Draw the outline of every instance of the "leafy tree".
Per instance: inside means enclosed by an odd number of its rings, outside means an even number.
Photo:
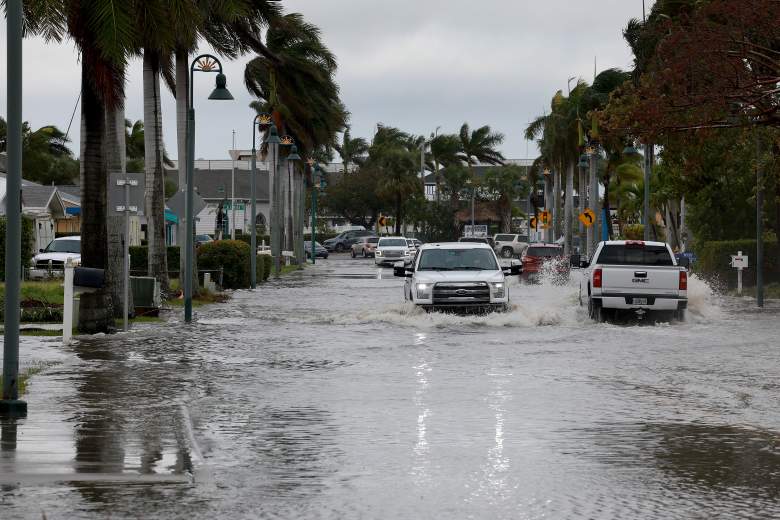
[[[30,129],[29,124],[25,122],[22,129],[23,166],[22,164],[23,178],[46,185],[57,184],[73,184],[78,180],[79,172],[79,162],[73,158],[72,153],[68,146],[70,139],[60,130],[56,127],[51,125],[42,127],[34,131]]]
[[[500,167],[492,168],[487,171],[484,180],[482,194],[495,203],[497,211],[501,217],[501,233],[510,233],[513,214],[513,201],[528,196],[529,190],[523,167],[515,165],[509,165]]]

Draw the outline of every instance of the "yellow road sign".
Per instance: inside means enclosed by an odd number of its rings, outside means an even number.
[[[529,221],[530,228],[535,230],[538,229],[538,222],[536,217],[531,217],[530,222]]]
[[[591,209],[587,209],[577,217],[586,227],[590,227],[594,225],[596,217],[595,213]]]
[[[378,222],[379,226],[383,227],[386,226],[387,222],[387,218],[384,216],[380,216],[378,220]]]

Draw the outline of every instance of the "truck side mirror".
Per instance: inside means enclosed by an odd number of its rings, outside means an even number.
[[[393,269],[395,277],[400,277],[404,278],[411,277],[413,272],[412,269],[408,268],[406,263],[404,261],[400,261],[395,263]]]
[[[690,266],[690,258],[687,256],[680,256],[677,260],[678,266],[685,267],[686,269],[691,267]]]

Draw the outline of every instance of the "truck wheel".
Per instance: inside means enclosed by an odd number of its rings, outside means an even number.
[[[589,298],[588,303],[588,313],[590,318],[598,323],[603,323],[605,320],[605,315],[604,310],[600,302],[595,302],[593,298]]]
[[[512,258],[512,257],[514,253],[513,249],[509,247],[504,247],[501,252],[503,258]]]
[[[686,320],[687,315],[686,310],[678,310],[674,312],[674,321],[683,322],[687,321]]]
[[[354,248],[351,252],[351,256],[352,258],[356,258],[357,255],[356,254],[354,250]]]

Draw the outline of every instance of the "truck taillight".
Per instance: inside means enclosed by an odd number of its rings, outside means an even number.
[[[686,271],[680,271],[679,276],[679,290],[685,290],[687,291],[688,280],[688,276]]]
[[[602,286],[602,278],[603,276],[602,269],[596,269],[593,273],[593,288],[601,288]]]

